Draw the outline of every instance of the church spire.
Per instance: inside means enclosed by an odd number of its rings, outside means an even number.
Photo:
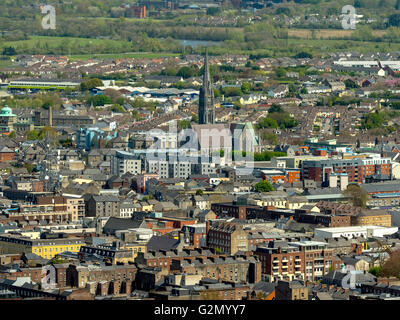
[[[215,119],[214,110],[214,95],[211,80],[209,68],[208,55],[208,50],[206,46],[204,64],[203,84],[200,90],[199,103],[199,124],[207,124],[214,123],[214,117]]]
[[[204,69],[203,81],[203,85],[206,89],[207,88],[210,86],[210,75],[209,71],[208,54],[208,49],[206,46],[205,52]]]

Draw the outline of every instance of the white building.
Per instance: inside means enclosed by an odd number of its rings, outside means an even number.
[[[330,239],[343,237],[351,239],[351,238],[362,237],[366,238],[371,237],[382,237],[396,233],[398,231],[398,227],[393,227],[371,226],[350,226],[348,227],[326,228],[316,228],[314,231],[314,237],[320,239]]]

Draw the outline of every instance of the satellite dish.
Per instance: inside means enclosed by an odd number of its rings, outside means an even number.
[[[49,176],[46,175],[45,178],[45,180],[49,180]]]

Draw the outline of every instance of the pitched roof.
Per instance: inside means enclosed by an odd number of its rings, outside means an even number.
[[[134,228],[145,228],[147,227],[143,220],[131,219],[112,217],[110,217],[106,223],[104,227],[104,230],[112,231],[123,230]]]
[[[174,249],[179,245],[180,241],[175,239],[172,239],[168,237],[164,236],[153,236],[149,241],[147,244],[147,251],[155,251],[166,250],[168,251]]]

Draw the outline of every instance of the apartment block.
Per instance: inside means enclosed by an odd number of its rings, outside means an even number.
[[[329,183],[329,178],[331,173],[339,174],[346,173],[348,176],[348,182],[365,183],[367,179],[375,175],[383,175],[390,176],[392,172],[391,158],[382,158],[378,155],[370,157],[351,159],[340,159],[318,160],[307,160],[303,162],[303,179],[307,179]]]
[[[284,243],[283,244],[271,242],[270,241],[269,246],[261,246],[256,249],[255,254],[258,257],[262,264],[262,274],[263,280],[273,282],[280,280],[287,280],[292,281],[296,279],[303,280],[305,279],[305,252],[300,251],[298,247],[291,246]]]
[[[206,221],[207,231],[207,246],[221,252],[233,255],[240,251],[248,251],[248,247],[247,234],[239,224],[222,221],[217,221],[212,222],[210,221]]]

